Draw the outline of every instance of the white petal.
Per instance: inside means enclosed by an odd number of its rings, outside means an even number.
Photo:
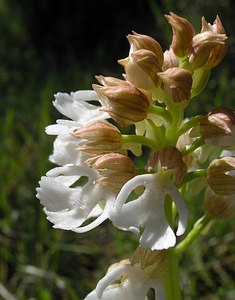
[[[145,299],[145,295],[147,294],[148,290],[151,286],[148,283],[148,279],[145,273],[137,267],[128,265],[122,265],[121,263],[107,273],[98,283],[96,289],[97,296],[103,299],[110,299],[117,300],[115,299],[126,300],[141,300]],[[123,274],[127,274],[128,278],[120,285],[112,284],[115,280],[119,279]],[[109,294],[109,298],[107,297]]]
[[[59,119],[55,122],[58,124],[53,124],[46,127],[45,130],[48,135],[53,135],[68,134],[72,135],[70,134],[74,131],[73,130],[82,126],[83,125],[78,122],[74,121]]]
[[[160,284],[155,280],[149,278],[147,273],[140,269],[138,265],[134,266],[121,262],[111,267],[106,274],[98,283],[96,289],[87,296],[84,300],[94,300],[98,299],[107,300],[147,300],[148,298],[146,295],[148,291],[152,286],[156,291],[159,287],[161,288]],[[125,280],[120,283],[122,284],[114,284],[115,281],[121,278],[124,274]],[[162,298],[158,298],[159,300]]]
[[[104,291],[106,287],[107,287],[111,284],[127,271],[127,265],[120,263],[112,269],[108,271],[104,277],[99,281],[96,288],[96,292],[98,297],[101,298]]]
[[[71,95],[74,99],[74,100],[79,101],[86,101],[99,100],[99,97],[97,93],[93,90],[78,90],[80,91],[72,92]]]
[[[125,184],[118,195],[112,212],[110,218],[112,221],[114,226],[123,230],[131,231],[138,234],[141,228],[143,228],[143,232],[140,238],[140,243],[146,248],[150,248],[154,250],[166,249],[175,245],[176,239],[175,234],[167,222],[165,215],[164,203],[166,195],[170,195],[175,202],[179,213],[179,220],[177,234],[178,235],[182,234],[185,230],[188,219],[188,211],[183,199],[178,190],[169,177],[163,174],[158,173],[156,174],[147,174],[134,177]],[[137,199],[127,202],[129,196],[134,189],[139,186],[143,186],[145,187],[144,191]]]
[[[162,215],[160,218],[160,213],[157,218],[155,218],[151,221],[149,221],[145,224],[145,228],[142,235],[140,239],[140,243],[143,247],[148,248],[152,250],[158,250],[167,249],[170,247],[174,246],[176,242],[176,238],[175,235],[173,231],[167,222],[165,217],[162,211]]]
[[[161,282],[159,281],[155,281],[154,292],[155,290],[155,299],[158,300],[166,300],[166,296],[164,288]]]
[[[54,142],[53,146],[54,146],[53,152],[54,153],[49,156],[50,161],[59,165],[73,164],[76,165],[82,165],[83,163],[87,158],[88,157],[84,152],[77,150],[77,148],[82,141],[74,138],[70,133],[66,134],[62,134],[57,137]]]
[[[96,216],[97,218],[92,222],[88,224],[88,225],[73,229],[74,232],[79,233],[83,233],[91,230],[97,227],[98,226],[110,217],[110,211],[114,201],[114,197],[110,197],[110,198],[106,200],[106,204],[104,209],[103,211],[101,210]],[[88,216],[87,219],[88,220],[94,216],[93,212],[94,208]]]
[[[68,186],[64,184],[59,180],[55,178],[46,177],[42,177],[40,183],[40,188],[36,189],[38,193],[37,196],[40,200],[41,204],[42,204],[50,211],[61,211],[66,210],[73,207],[74,202],[77,197],[79,197],[79,195],[81,191],[81,189],[71,190]]]
[[[101,185],[94,183],[99,175],[95,170],[84,166],[66,166],[52,169],[48,172],[46,177],[42,177],[40,184],[40,188],[37,189],[37,196],[45,207],[45,212],[49,220],[54,223],[54,227],[64,229],[74,229],[82,224],[85,220],[89,219],[89,215],[95,206],[102,200],[107,200],[107,193]],[[88,177],[88,181],[81,187],[81,186],[71,188],[71,185],[75,183],[82,176]],[[107,208],[102,218],[108,217]],[[101,221],[101,217],[94,225]],[[89,228],[93,228],[91,224]]]
[[[84,210],[72,209],[68,211],[51,212],[46,209],[43,210],[46,214],[49,221],[54,224],[53,227],[56,228],[66,230],[73,230],[73,228],[79,227],[87,218],[87,212]]]
[[[78,139],[72,136],[72,133],[75,129],[80,127],[80,123],[66,120],[57,120],[57,124],[51,125],[46,127],[46,134],[58,135],[53,144],[53,154],[48,157],[50,161],[59,165],[73,164],[76,165],[82,165],[83,163],[88,157],[84,152],[76,150],[83,141],[82,139]]]
[[[79,121],[82,125],[83,124],[92,120],[95,121],[95,120],[104,119],[107,117],[107,114],[100,111],[98,106],[93,105],[85,101],[98,100],[97,92],[93,91],[78,91],[70,94],[64,93],[57,93],[55,96],[55,101],[53,102],[58,111],[64,115],[75,121]]]
[[[178,222],[178,226],[176,234],[178,236],[182,235],[185,231],[187,226],[189,213],[188,214],[188,209],[186,205],[184,200],[178,190],[174,184],[172,184],[170,189],[171,193],[170,194],[172,198],[176,205],[178,212],[179,218]]]
[[[98,298],[96,291],[92,291],[84,300],[144,300],[149,298],[145,298],[143,299],[137,298],[133,295],[131,295],[131,291],[129,291],[124,287],[122,285],[122,287],[117,284],[113,284],[113,285],[108,286],[103,293],[102,295],[103,296]]]

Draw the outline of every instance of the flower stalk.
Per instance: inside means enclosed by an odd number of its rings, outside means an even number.
[[[184,252],[199,236],[201,233],[212,221],[211,217],[208,215],[206,215],[196,221],[192,229],[187,235],[183,241],[178,244],[175,248],[175,251],[176,255],[180,255],[179,254]]]
[[[181,299],[180,281],[175,279],[180,278],[179,269],[179,255],[171,248],[172,249],[168,249],[167,254],[168,268],[166,274],[164,278],[164,285],[166,293],[166,299],[169,300],[181,300],[182,298]]]

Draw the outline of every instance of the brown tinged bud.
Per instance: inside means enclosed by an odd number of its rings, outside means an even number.
[[[128,35],[127,38],[130,44],[130,50],[129,55],[127,58],[117,61],[124,67],[126,75],[126,79],[138,88],[146,90],[152,90],[159,85],[159,79],[157,73],[162,70],[161,67],[163,63],[163,52],[161,47],[159,43],[151,37],[133,32],[133,35]]]
[[[204,208],[207,213],[213,218],[218,219],[227,219],[231,217],[235,216],[235,156],[229,157],[224,157],[213,160],[210,164],[207,170],[207,181],[209,186],[205,193]]]
[[[224,157],[216,159],[213,160],[210,164],[207,170],[207,181],[211,189],[217,194],[223,196],[231,196],[235,194],[235,156],[230,156],[232,157]]]
[[[210,69],[216,66],[221,62],[225,55],[227,48],[227,39],[225,39],[224,44],[221,44],[214,47],[211,51],[208,59],[206,63],[203,67],[210,68]],[[202,19],[202,27],[201,32],[205,32],[207,31],[212,32],[218,34],[226,34],[225,30],[223,26],[219,17],[217,15],[216,18],[213,24],[207,23],[204,17]]]
[[[105,154],[98,157],[94,160],[87,160],[87,162],[90,166],[98,171],[103,176],[96,181],[101,185],[105,186],[114,192],[118,193],[124,184],[133,177],[135,176],[135,167],[133,161],[128,156],[118,153],[108,153],[110,154]]]
[[[158,59],[160,65],[162,65],[163,61],[163,51],[161,46],[156,40],[149,36],[141,34],[139,34],[133,31],[133,35],[129,34],[127,37],[131,47],[131,51],[134,52],[141,49],[148,50],[154,53],[155,55]]]
[[[219,220],[228,219],[235,216],[235,199],[231,199],[231,197],[227,196],[222,196],[215,193],[209,188],[206,191],[205,195],[204,204],[204,209],[209,216],[215,219]]]
[[[137,122],[141,121],[146,118],[150,104],[150,103],[146,95],[132,85],[127,81],[114,78],[110,77],[96,76],[97,80],[104,86],[93,84],[93,88],[97,93],[100,97],[102,105],[101,110],[108,112],[111,117],[122,126],[133,124]]]
[[[164,148],[159,151],[155,151],[150,154],[146,167],[147,171],[151,172],[157,169],[160,163],[160,167],[165,171],[169,170],[173,170],[173,174],[175,175],[175,183],[178,187],[181,184],[187,171],[187,167],[184,161],[183,160],[181,152],[175,147],[170,146]]]
[[[121,134],[117,127],[107,122],[103,121],[96,121],[74,130],[72,134],[75,138],[84,139],[89,141],[85,142],[77,149],[83,151],[89,155],[93,156],[112,152],[116,152],[125,154],[127,152],[121,148]]]
[[[170,68],[163,72],[157,74],[163,80],[163,84],[162,87],[168,99],[169,99],[176,103],[181,102],[185,100],[189,100],[191,96],[192,79],[192,73],[189,71],[185,69],[178,67],[173,67],[175,68]]]
[[[140,49],[129,53],[129,57],[122,59],[118,61],[124,67],[126,75],[125,76],[127,80],[137,88],[146,90],[151,91],[160,84],[160,80],[157,74],[160,71],[162,71],[162,67],[163,59],[156,56],[154,52],[144,49]]]
[[[167,266],[167,259],[166,250],[156,250],[152,251],[151,249],[147,249],[141,246],[139,246],[136,250],[131,260],[131,265],[133,265],[138,264],[141,270],[142,270],[147,273],[150,277],[155,279],[159,278],[163,276],[166,270]]]
[[[181,17],[180,17],[175,14],[171,12],[170,15],[165,15],[166,18],[172,27],[173,33],[173,37],[172,41],[171,46],[176,56],[180,57],[184,57],[188,55],[190,49],[192,44],[192,39],[195,33],[194,29],[191,23],[185,19]]]
[[[218,33],[211,31],[205,31],[198,34],[193,37],[193,42],[189,57],[189,62],[194,70],[201,67],[206,68],[212,68],[220,62],[224,56],[224,50],[226,46],[227,35]]]
[[[221,21],[218,15],[217,15],[215,20],[213,24],[214,25],[212,25],[206,21],[204,17],[202,17],[202,25],[201,32],[210,31],[221,34],[225,34],[226,33]]]
[[[235,148],[235,112],[230,109],[224,107],[220,107],[212,110],[211,112],[200,121],[200,133],[205,142],[212,145],[221,147],[228,150]]]
[[[164,62],[162,67],[163,71],[164,71],[170,68],[179,67],[179,61],[175,54],[174,53],[171,47],[170,49],[165,51],[164,54]]]

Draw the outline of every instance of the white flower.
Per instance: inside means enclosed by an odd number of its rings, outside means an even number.
[[[106,190],[99,184],[95,182],[99,177],[98,171],[85,166],[66,166],[55,168],[49,171],[46,176],[41,177],[40,186],[37,190],[37,198],[39,198],[41,203],[45,206],[44,210],[47,216],[47,219],[55,225],[52,227],[79,232],[84,232],[92,229],[97,226],[108,218],[109,218],[109,211],[114,199],[114,195]],[[75,186],[79,179],[83,177],[87,177],[87,182],[82,186]],[[94,216],[98,217],[95,220],[86,226],[80,227],[84,222]]]
[[[55,96],[55,100],[53,103],[57,110],[65,116],[72,120],[57,120],[57,124],[51,125],[46,127],[46,133],[50,135],[57,135],[54,144],[54,149],[53,154],[49,157],[50,161],[59,165],[63,165],[72,163],[78,165],[82,163],[87,157],[84,153],[76,150],[76,149],[81,141],[80,141],[71,135],[74,129],[80,128],[82,126],[90,122],[107,119],[109,117],[108,114],[100,111],[100,106],[97,106],[90,103],[87,101],[100,101],[96,92],[91,90],[85,91],[78,91],[70,94],[64,93],[57,93]]]
[[[140,229],[143,228],[142,234],[140,238],[140,244],[145,248],[149,248],[152,250],[159,250],[168,248],[174,246],[176,242],[176,237],[174,232],[169,225],[165,216],[164,203],[166,197],[168,194],[175,203],[178,210],[178,227],[176,233],[177,236],[182,235],[185,231],[188,219],[188,211],[185,203],[177,188],[170,178],[169,172],[165,172],[160,169],[156,174],[146,174],[137,176],[128,181],[123,187],[118,195],[110,218],[115,226],[123,230],[130,231],[136,234],[140,234]],[[125,203],[133,190],[140,186],[144,187],[144,192],[136,199]]]
[[[148,300],[147,294],[149,289],[152,288],[154,289],[156,298],[158,300],[164,300],[165,296],[163,288],[161,283],[159,280],[150,278],[147,273],[140,269],[138,265],[133,266],[125,261],[121,261],[121,262],[112,266],[109,269],[107,273],[98,283],[96,289],[89,294],[84,300],[99,300],[97,299],[106,300]],[[121,283],[113,283],[117,280],[122,278]]]

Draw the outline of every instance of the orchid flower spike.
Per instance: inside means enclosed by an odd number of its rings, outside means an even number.
[[[158,172],[154,174],[146,174],[137,176],[128,181],[123,187],[118,195],[111,214],[111,220],[115,226],[123,230],[130,231],[136,234],[140,233],[141,228],[144,228],[140,238],[140,245],[151,250],[157,250],[166,249],[175,245],[176,241],[175,233],[168,223],[165,215],[164,204],[166,196],[170,196],[172,200],[176,205],[179,214],[178,223],[176,234],[178,236],[182,235],[185,231],[188,219],[188,212],[187,207],[180,193],[170,177],[170,171],[164,171],[160,168]],[[129,195],[138,187],[144,187],[144,192],[134,200],[127,202]]]

